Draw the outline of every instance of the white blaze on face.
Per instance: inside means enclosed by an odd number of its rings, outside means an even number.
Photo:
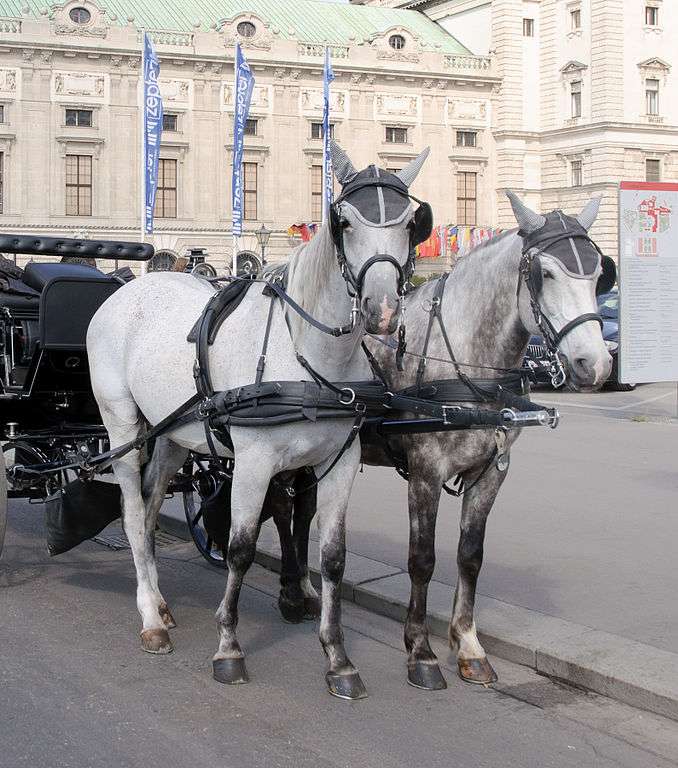
[[[385,295],[380,305],[381,315],[381,319],[379,325],[379,331],[383,333],[387,332],[391,319],[396,309],[391,308],[388,303],[387,296]]]

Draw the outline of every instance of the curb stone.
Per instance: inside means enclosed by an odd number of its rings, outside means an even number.
[[[476,601],[476,618],[480,640],[488,654],[529,667],[542,674],[678,721],[678,655],[628,639],[478,594]],[[409,600],[409,575],[400,569],[347,551],[345,576],[342,585],[342,597],[378,614],[400,621],[405,617]],[[428,601],[428,626],[434,635],[446,638],[451,611],[452,587],[431,580]],[[280,549],[275,530],[263,525],[257,547],[255,562],[275,572],[280,571]],[[185,539],[190,538],[185,521],[161,513],[159,523],[163,529]],[[309,565],[311,580],[317,588],[320,583],[318,554],[309,551]]]

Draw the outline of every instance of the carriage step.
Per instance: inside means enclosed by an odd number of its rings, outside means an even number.
[[[90,540],[116,551],[130,548],[128,540],[120,525],[110,526]],[[155,533],[155,544],[156,548],[163,548],[186,542],[180,538],[161,530],[157,529]]]

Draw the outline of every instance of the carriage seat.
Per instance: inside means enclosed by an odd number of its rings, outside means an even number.
[[[29,262],[24,269],[23,281],[36,291],[41,292],[47,283],[55,277],[84,278],[105,277],[104,273],[96,268],[81,264],[67,263],[51,263]]]

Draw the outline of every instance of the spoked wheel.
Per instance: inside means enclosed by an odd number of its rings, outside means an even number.
[[[210,564],[220,568],[227,568],[226,558],[230,525],[230,489],[232,477],[232,463],[227,460],[216,462],[212,459],[196,455],[192,455],[184,466],[183,475],[187,480],[184,485],[183,496],[185,514],[191,536],[199,552]]]
[[[7,479],[5,469],[4,453],[0,450],[0,557],[3,549],[6,527],[7,503]]]

